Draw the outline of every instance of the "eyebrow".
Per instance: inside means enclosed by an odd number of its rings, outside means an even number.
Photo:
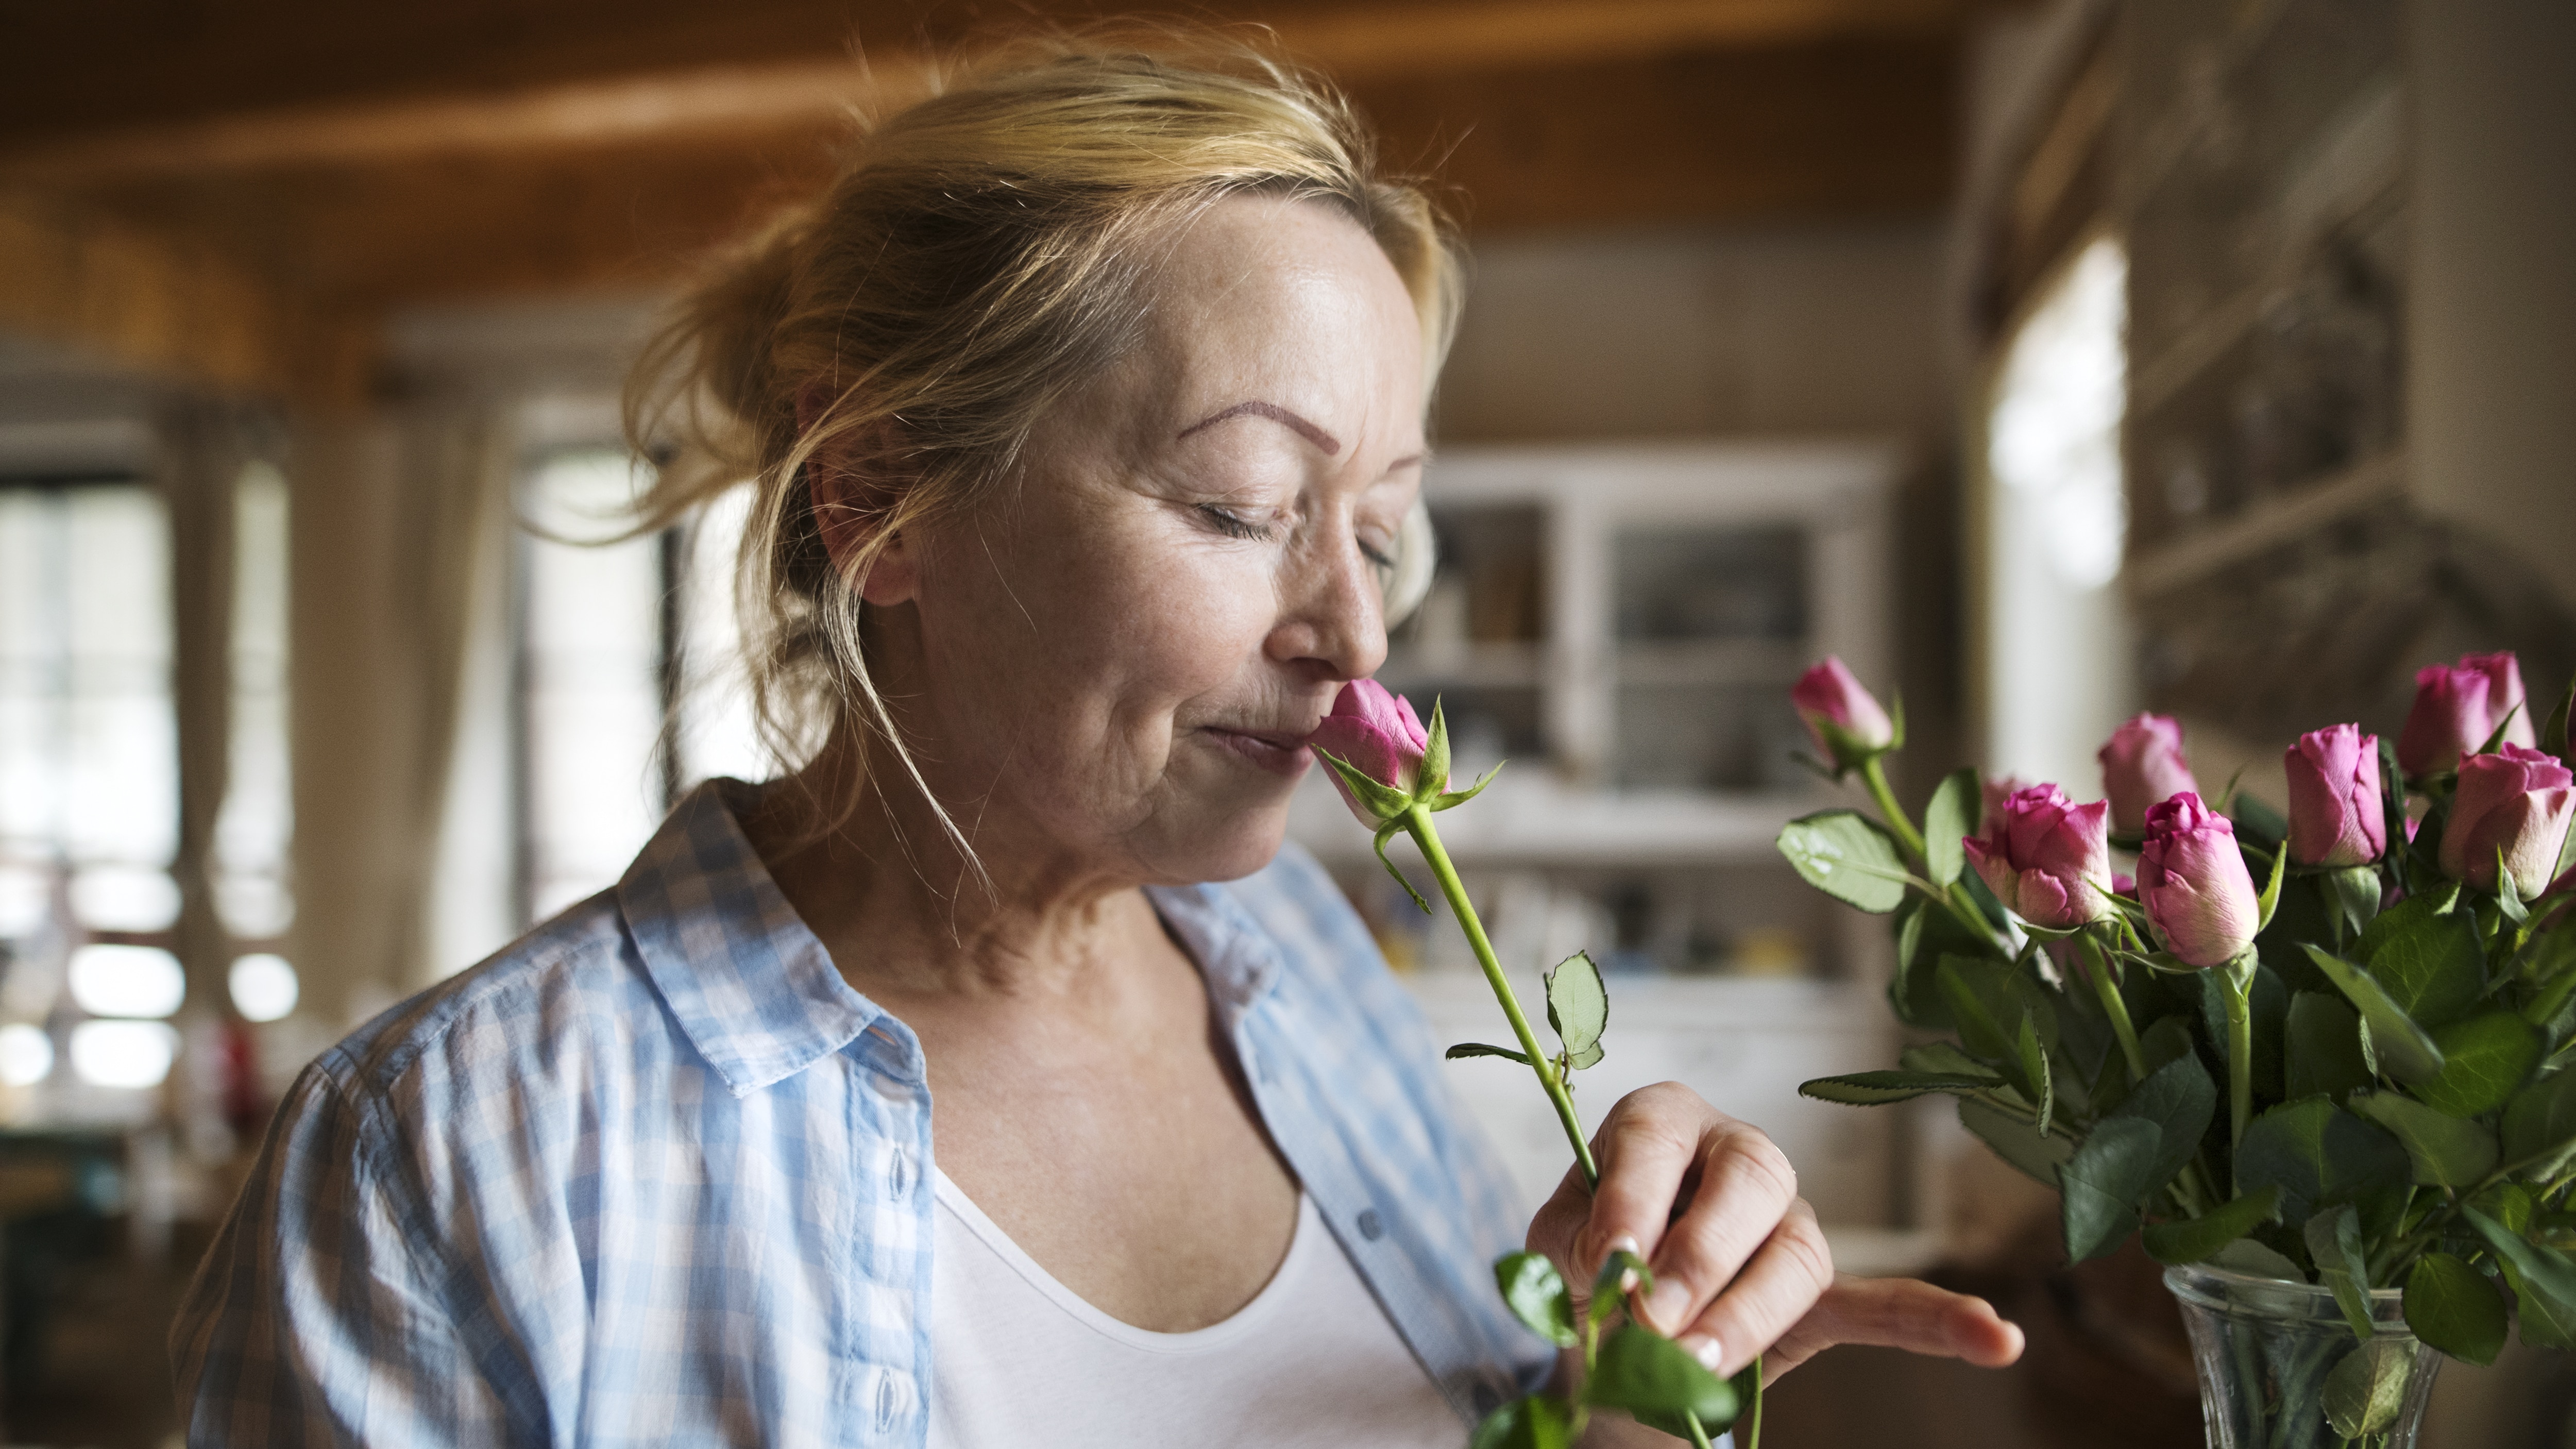
[[[1180,432],[1175,438],[1176,442],[1223,421],[1246,414],[1265,417],[1291,428],[1330,456],[1337,455],[1341,447],[1340,441],[1324,429],[1288,409],[1267,401],[1249,400],[1223,410]]]

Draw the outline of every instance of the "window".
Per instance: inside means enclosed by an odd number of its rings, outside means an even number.
[[[177,842],[178,760],[171,682],[173,640],[168,518],[158,493],[132,477],[11,480],[0,488],[0,958],[0,1081],[22,1089],[48,1080],[64,1047],[81,1082],[98,1087],[151,1087],[167,1072],[177,1041],[165,1020],[181,1003],[185,980],[169,945],[180,897],[170,872]]]
[[[1987,418],[1989,614],[1985,643],[1990,764],[1999,771],[2064,784],[2076,798],[2089,798],[2098,775],[2093,752],[2129,709],[2131,671],[2125,619],[2114,583],[2124,558],[2126,507],[2119,441],[2126,404],[2126,259],[2118,243],[2102,238],[2081,249],[2041,289],[2005,344]]]
[[[681,791],[714,774],[761,778],[765,773],[739,678],[733,603],[734,556],[748,503],[748,489],[739,489],[680,526],[649,535],[619,539],[625,512],[647,479],[623,451],[592,446],[542,456],[523,483],[518,612],[519,887],[522,921],[539,921],[615,882]]]

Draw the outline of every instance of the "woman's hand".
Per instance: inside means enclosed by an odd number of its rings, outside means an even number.
[[[1531,1222],[1527,1246],[1556,1260],[1579,1301],[1613,1248],[1627,1246],[1652,1266],[1655,1287],[1635,1305],[1638,1318],[1674,1338],[1715,1372],[1730,1376],[1760,1354],[1772,1379],[1835,1343],[1873,1343],[2000,1368],[2019,1358],[2023,1335],[1985,1302],[1913,1280],[1869,1280],[1835,1273],[1825,1236],[1808,1204],[1797,1195],[1794,1169],[1765,1134],[1714,1109],[1688,1088],[1668,1082],[1633,1092],[1614,1105],[1593,1141],[1601,1176],[1597,1192],[1587,1193],[1574,1170]]]

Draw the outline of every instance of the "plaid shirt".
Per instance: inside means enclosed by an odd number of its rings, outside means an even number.
[[[768,876],[735,820],[755,792],[721,781],[684,799],[620,882],[468,972],[380,1016],[307,1068],[280,1109],[251,1179],[211,1249],[172,1330],[179,1396],[190,1444],[924,1445],[931,1374],[932,1131],[923,1055],[910,1029],[849,988]],[[1149,891],[1162,918],[1195,958],[1269,1131],[1405,1342],[1466,1420],[1545,1375],[1554,1355],[1500,1305],[1488,1267],[1523,1231],[1506,1178],[1439,1078],[1428,1029],[1333,884],[1296,848],[1243,882]]]

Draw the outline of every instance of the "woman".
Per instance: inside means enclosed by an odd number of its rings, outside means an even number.
[[[1445,1094],[1425,1029],[1325,876],[1281,839],[1308,732],[1384,656],[1388,585],[1406,573],[1428,394],[1454,315],[1455,261],[1420,194],[1377,177],[1339,104],[1256,55],[1203,47],[1196,61],[1059,41],[1015,54],[874,130],[827,193],[698,294],[647,365],[648,390],[718,423],[648,501],[665,520],[745,476],[759,492],[745,557],[759,702],[798,770],[763,789],[722,781],[686,798],[618,886],[361,1030],[303,1074],[174,1331],[191,1442],[1456,1445],[1479,1413],[1547,1378],[1553,1356],[1496,1301],[1487,1265],[1522,1237],[1494,1164]],[[1769,1141],[1670,1084],[1619,1102],[1602,1131],[1599,1194],[1570,1179],[1525,1232],[1579,1279],[1624,1241],[1657,1266],[1646,1315],[1723,1373],[1769,1348],[1775,1369],[1848,1338],[2009,1362],[2020,1340],[1986,1305],[1916,1284],[1834,1283],[1822,1236]]]

